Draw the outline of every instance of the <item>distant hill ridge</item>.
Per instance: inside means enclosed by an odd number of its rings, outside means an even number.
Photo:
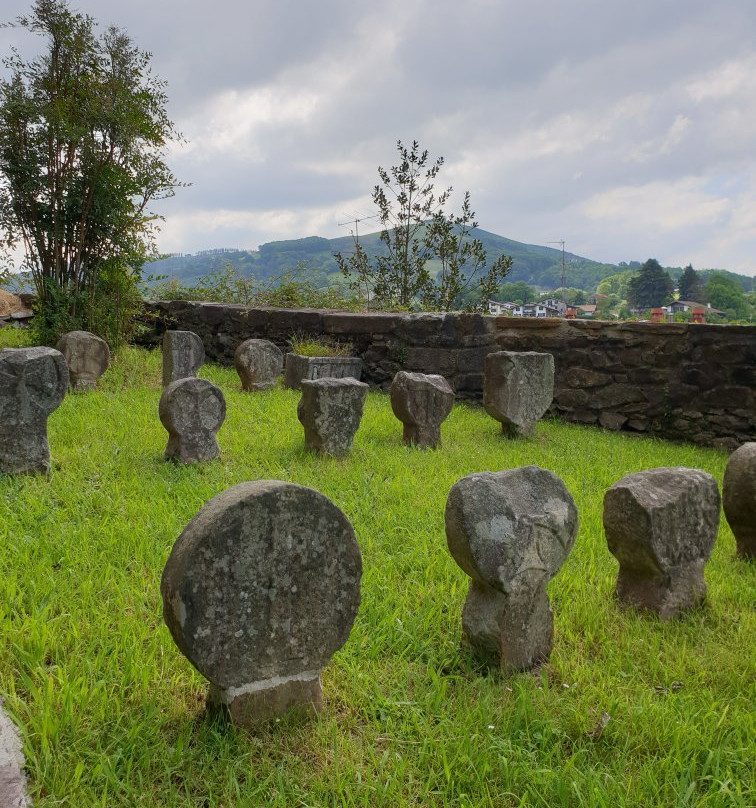
[[[318,284],[334,282],[341,278],[333,254],[339,251],[346,255],[354,249],[352,236],[329,239],[315,236],[264,243],[255,251],[224,248],[202,251],[193,255],[172,255],[153,262],[146,267],[147,274],[175,277],[184,285],[191,285],[200,278],[229,264],[241,274],[254,276],[262,280],[278,276],[299,266],[304,267]],[[514,261],[506,282],[523,281],[539,289],[550,290],[561,286],[562,252],[557,248],[523,243],[477,228],[473,233],[484,245],[490,263],[501,255],[510,255]],[[640,261],[616,264],[606,264],[564,251],[566,286],[593,292],[601,280],[619,272],[640,267]],[[370,256],[383,253],[385,248],[376,232],[360,236],[360,243]],[[724,270],[717,270],[733,278],[748,292],[753,288],[753,278]],[[682,271],[682,267],[666,267],[675,280]],[[702,278],[716,270],[699,270]]]

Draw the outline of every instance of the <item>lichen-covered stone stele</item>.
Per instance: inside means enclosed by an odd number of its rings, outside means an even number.
[[[450,490],[445,508],[445,524],[448,547],[455,561],[472,578],[462,616],[463,639],[486,667],[500,667],[507,671],[529,670],[544,662],[550,654],[553,635],[553,619],[546,590],[547,583],[561,567],[573,546],[577,531],[578,513],[572,497],[560,479],[549,471],[533,465],[494,473],[486,472],[471,474],[457,481]]]
[[[312,489],[274,479],[237,484],[207,502],[179,535],[164,569],[161,586],[166,624],[181,651],[211,683],[208,702],[226,709],[235,723],[251,726],[293,709],[309,713],[322,707],[320,673],[335,652],[347,641],[360,602],[361,556],[351,524],[329,499]]]

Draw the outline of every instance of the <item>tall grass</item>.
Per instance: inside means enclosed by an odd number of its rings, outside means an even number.
[[[553,422],[540,423],[532,440],[503,440],[497,424],[476,407],[456,406],[442,428],[443,447],[435,452],[406,448],[385,395],[370,392],[352,453],[340,460],[305,453],[293,390],[243,393],[234,371],[207,365],[200,373],[224,389],[229,413],[219,435],[222,457],[204,465],[181,467],[162,461],[167,435],[157,417],[160,382],[160,354],[122,349],[95,393],[69,395],[48,420],[54,470],[50,477],[0,477],[0,688],[6,708],[21,727],[32,793],[37,806],[393,806],[753,806],[755,567],[735,558],[733,538],[724,520],[705,576],[710,590],[704,606],[672,622],[618,609],[612,594],[618,566],[607,550],[600,520],[603,491],[623,474],[657,466],[680,465],[704,469],[721,481],[726,454]],[[324,672],[325,711],[302,726],[283,718],[252,734],[204,716],[205,681],[178,652],[162,622],[158,580],[174,539],[206,500],[237,482],[259,478],[290,480],[320,490],[343,510],[354,526],[363,556],[362,605],[349,640]],[[555,646],[549,662],[537,674],[485,675],[460,648],[460,616],[468,580],[447,553],[443,524],[444,501],[453,482],[468,473],[532,464],[551,469],[563,479],[580,509],[580,528],[574,551],[548,588],[555,617]]]

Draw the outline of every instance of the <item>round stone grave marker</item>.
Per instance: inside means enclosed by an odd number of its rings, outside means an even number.
[[[242,483],[227,490],[207,502],[178,537],[164,570],[161,586],[165,620],[177,645],[195,667],[211,682],[209,702],[227,706],[234,722],[251,725],[294,707],[318,708],[322,701],[319,672],[348,638],[360,601],[361,558],[353,529],[345,516],[331,501],[317,491],[288,482],[265,480]]]

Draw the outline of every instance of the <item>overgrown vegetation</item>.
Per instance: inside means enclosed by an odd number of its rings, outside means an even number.
[[[297,267],[278,276],[261,280],[253,276],[243,275],[230,264],[225,264],[222,268],[198,279],[194,285],[183,285],[175,278],[159,280],[144,290],[151,300],[170,300],[175,299],[209,301],[258,307],[307,308],[332,309],[358,311],[364,308],[364,301],[350,292],[348,288],[339,285],[319,287],[313,281],[304,267]]]
[[[64,0],[35,0],[29,16],[20,16],[12,26],[43,37],[45,49],[37,59],[26,60],[16,48],[3,62],[10,76],[0,80],[0,225],[3,247],[22,245],[36,294],[37,316],[33,325],[41,342],[54,345],[60,335],[75,328],[93,331],[116,347],[125,340],[139,298],[137,287],[141,266],[154,252],[156,217],[147,209],[151,201],[171,195],[178,183],[164,161],[165,144],[178,137],[167,115],[164,85],[150,70],[150,54],[139,50],[124,31],[111,26],[99,37],[92,17],[71,11]]]
[[[69,395],[48,420],[55,469],[51,477],[0,477],[0,693],[21,730],[34,805],[119,808],[381,806],[604,807],[744,808],[754,804],[753,660],[755,568],[735,559],[734,540],[724,521],[706,573],[709,592],[705,606],[671,623],[618,609],[611,595],[618,568],[602,537],[601,506],[604,489],[625,474],[659,465],[700,467],[722,481],[725,453],[552,422],[539,423],[533,440],[505,441],[497,424],[479,409],[457,405],[442,428],[444,446],[436,452],[405,448],[386,396],[371,392],[352,453],[341,461],[306,454],[296,413],[298,394],[281,388],[257,394],[242,393],[234,371],[206,365],[200,373],[222,387],[228,403],[228,417],[218,436],[223,456],[212,463],[186,468],[162,462],[166,434],[156,415],[160,388],[160,354],[122,349],[92,395]],[[256,478],[282,478],[318,489],[335,502],[353,523],[363,556],[362,604],[351,637],[323,674],[326,708],[318,719],[301,726],[282,720],[250,734],[204,717],[206,684],[175,647],[162,622],[158,580],[174,539],[206,500],[233,484]],[[562,477],[580,509],[580,528],[574,551],[548,588],[555,617],[555,646],[548,664],[536,675],[483,676],[460,646],[460,615],[469,580],[447,554],[443,523],[444,501],[453,482],[465,474],[532,463],[548,468]]]

